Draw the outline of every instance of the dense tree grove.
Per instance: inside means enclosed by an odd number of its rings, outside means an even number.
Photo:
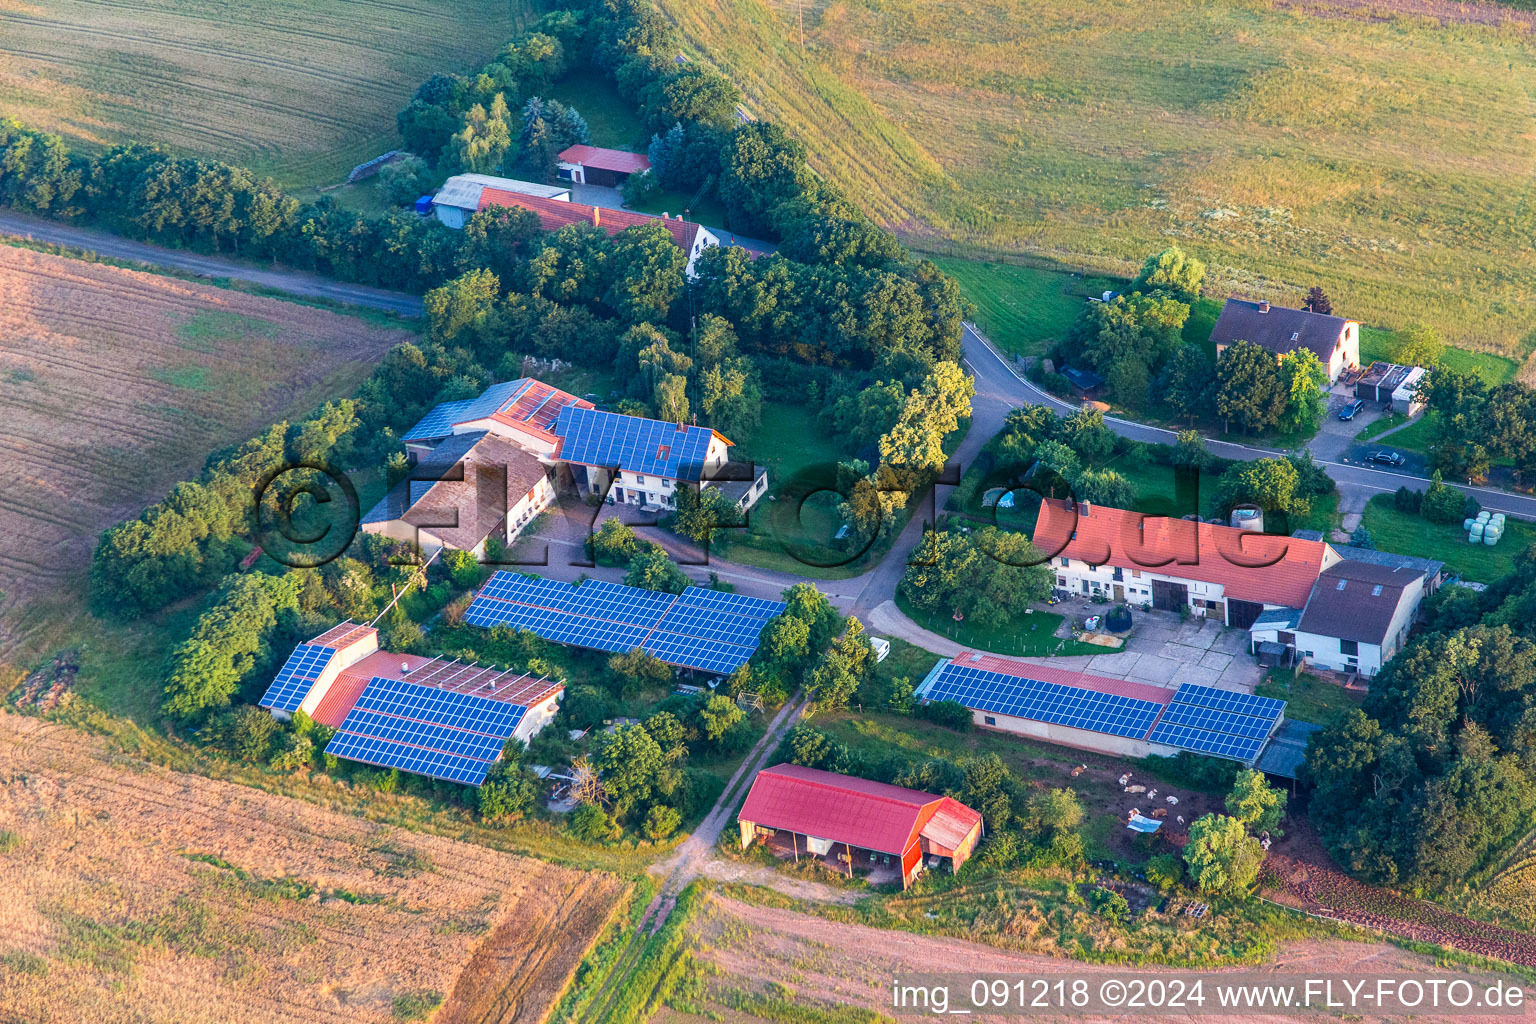
[[[1507,458],[1519,480],[1528,480],[1536,470],[1536,391],[1516,380],[1490,387],[1478,373],[1439,366],[1432,368],[1419,387],[1418,395],[1428,406],[1432,436],[1430,452],[1431,465],[1447,477],[1478,482],[1487,477],[1493,458]]]
[[[1536,645],[1531,634],[1536,598],[1536,549],[1518,555],[1515,570],[1480,594],[1452,586],[1434,597],[1429,630],[1416,638],[1378,673],[1364,706],[1318,736],[1309,747],[1305,774],[1314,787],[1309,812],[1328,848],[1343,866],[1366,880],[1430,892],[1462,879],[1524,833],[1536,811],[1536,794],[1527,783],[1536,761]]]

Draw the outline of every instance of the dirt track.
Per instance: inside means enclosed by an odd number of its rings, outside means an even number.
[[[699,926],[703,956],[732,988],[751,989],[770,979],[786,987],[795,1005],[849,1005],[889,1013],[890,984],[893,977],[922,973],[993,973],[1083,976],[1158,971],[1108,966],[1007,951],[977,943],[838,923],[788,910],[763,908],[716,894]],[[1382,943],[1331,940],[1288,943],[1271,962],[1256,967],[1232,968],[1224,972],[1365,976],[1423,974],[1433,967],[1432,959]],[[1090,1019],[1155,1024],[1190,1021],[1191,1014],[1139,1013]],[[1309,1018],[1253,1013],[1194,1019],[1293,1022]],[[665,1009],[653,1019],[653,1024],[692,1024],[704,1018]],[[1464,1016],[1447,1018],[1465,1022],[1511,1020],[1507,1017]],[[1017,1022],[1027,1018],[968,1016],[966,1020]],[[722,1019],[742,1022],[758,1018],[726,1012]],[[1358,1015],[1355,1020],[1381,1019]],[[1222,972],[1201,972],[1208,977]]]

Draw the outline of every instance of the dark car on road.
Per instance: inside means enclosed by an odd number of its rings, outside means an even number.
[[[1367,457],[1367,461],[1387,466],[1400,467],[1405,464],[1405,457],[1400,453],[1387,449],[1381,449],[1372,453]]]
[[[1339,411],[1338,418],[1342,421],[1348,421],[1353,420],[1358,411],[1363,407],[1364,403],[1362,399],[1355,399],[1347,404]]]

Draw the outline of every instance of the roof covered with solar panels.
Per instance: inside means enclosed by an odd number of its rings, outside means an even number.
[[[937,664],[916,692],[926,701],[954,701],[977,711],[1073,728],[1252,764],[1284,718],[1285,701],[1195,684],[1181,684],[1176,690],[1017,661],[975,651]]]
[[[615,653],[640,648],[677,667],[727,675],[753,656],[763,626],[786,608],[781,602],[691,587],[676,596],[599,580],[587,580],[578,585],[502,570],[488,580],[465,613],[464,622],[488,628],[499,625],[528,630],[552,642]]]
[[[709,428],[668,422],[569,405],[561,410],[553,431],[562,438],[558,456],[562,461],[605,468],[615,467],[630,472],[679,480],[697,481],[702,480],[711,440],[720,436]]]
[[[478,397],[439,404],[404,434],[402,440],[409,442],[431,441],[452,435],[458,426],[489,419],[552,441],[555,437],[554,427],[560,411],[568,407],[591,407],[591,403],[532,378],[521,378],[491,385]]]

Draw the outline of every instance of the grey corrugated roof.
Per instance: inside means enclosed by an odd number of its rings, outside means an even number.
[[[1257,761],[1255,766],[1262,771],[1287,778],[1297,778],[1299,769],[1305,759],[1306,746],[1311,735],[1321,730],[1321,726],[1288,718],[1272,736]]]
[[[1228,299],[1211,334],[1212,342],[1219,346],[1229,345],[1241,340],[1253,342],[1279,355],[1301,348],[1312,350],[1325,367],[1329,364],[1347,321],[1341,317],[1270,305],[1267,312],[1261,312],[1261,302],[1233,297]]]
[[[1335,545],[1335,549],[1345,560],[1369,563],[1382,566],[1409,568],[1429,578],[1437,575],[1444,569],[1444,563],[1439,561],[1365,548]]]
[[[1282,607],[1263,610],[1250,628],[1261,626],[1270,626],[1287,629],[1291,628],[1296,624],[1301,614],[1301,610]]]

